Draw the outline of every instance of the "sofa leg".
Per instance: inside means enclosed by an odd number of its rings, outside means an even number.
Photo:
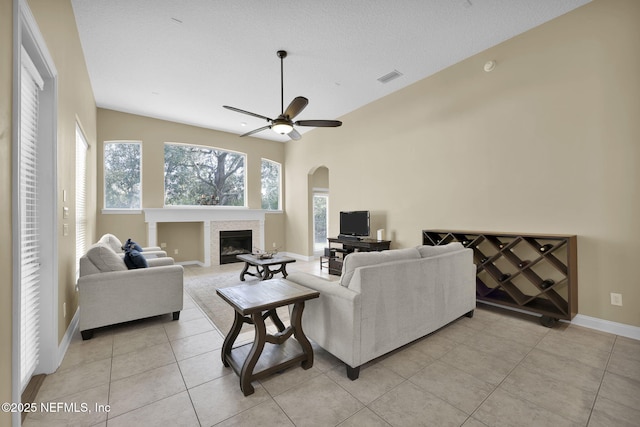
[[[89,330],[85,330],[81,331],[81,335],[83,340],[88,340],[92,338],[93,336],[93,329],[87,329]]]
[[[180,312],[181,311],[177,311],[173,312],[173,320],[176,321],[174,320],[179,320]]]
[[[465,316],[469,318],[473,318],[474,314],[474,310],[472,310],[470,311],[465,314]]]
[[[359,366],[354,368],[348,365],[346,365],[347,375],[349,379],[353,381],[354,380],[358,379],[360,370],[360,368]]]

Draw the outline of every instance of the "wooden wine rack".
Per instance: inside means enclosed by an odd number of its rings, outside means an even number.
[[[516,308],[541,315],[540,323],[551,328],[559,319],[570,320],[577,314],[578,304],[577,281],[577,239],[575,235],[501,233],[468,231],[433,230],[423,230],[423,245],[442,245],[456,241],[473,250],[475,262],[477,266],[476,285],[476,300],[507,307]]]

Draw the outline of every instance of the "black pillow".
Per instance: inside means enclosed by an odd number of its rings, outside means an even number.
[[[124,261],[128,269],[148,268],[148,264],[144,256],[136,249],[132,249],[125,252]]]
[[[131,250],[135,250],[139,252],[142,252],[143,250],[137,243],[133,241],[129,238],[122,247],[122,249],[126,252],[130,251]]]

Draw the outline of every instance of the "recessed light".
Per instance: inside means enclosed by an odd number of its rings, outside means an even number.
[[[246,122],[241,122],[241,124],[240,122],[241,126],[245,127],[247,124]]]
[[[487,61],[484,66],[484,71],[486,72],[490,72],[494,70],[496,66],[496,61],[494,60],[489,60],[491,61]]]

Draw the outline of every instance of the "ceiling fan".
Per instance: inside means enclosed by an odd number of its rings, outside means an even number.
[[[301,96],[294,98],[285,111],[284,106],[283,71],[283,59],[287,56],[287,52],[283,50],[278,50],[277,55],[281,61],[281,114],[275,119],[270,118],[262,115],[225,105],[223,107],[230,110],[264,119],[271,124],[253,130],[239,136],[241,137],[248,136],[262,131],[267,129],[271,129],[277,133],[283,135],[287,135],[293,140],[299,140],[302,136],[293,126],[330,127],[338,127],[342,125],[342,121],[332,120],[299,120],[294,122],[293,120],[308,105],[308,99]]]

